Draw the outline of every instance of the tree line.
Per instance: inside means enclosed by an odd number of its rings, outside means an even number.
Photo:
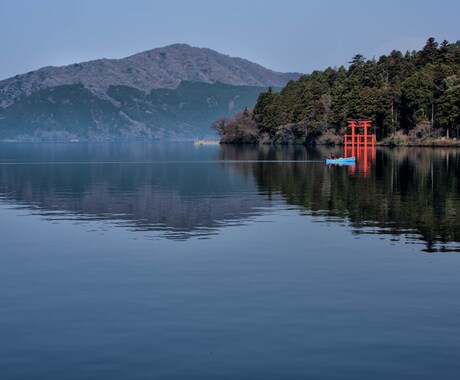
[[[345,132],[348,118],[361,118],[372,119],[374,131],[378,141],[395,141],[403,139],[422,140],[428,138],[460,138],[460,40],[452,44],[445,40],[439,44],[431,36],[421,50],[403,53],[394,49],[389,55],[384,55],[377,59],[367,59],[359,53],[353,57],[348,67],[329,67],[323,71],[315,71],[296,80],[291,80],[279,93],[270,89],[260,94],[253,110],[246,110],[231,119],[221,119],[214,123],[213,128],[219,132],[223,142],[278,142],[282,143],[339,142],[341,135]]]

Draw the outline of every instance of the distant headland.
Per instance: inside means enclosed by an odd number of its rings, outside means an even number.
[[[460,40],[452,44],[445,40],[440,44],[430,37],[421,51],[404,52],[394,50],[389,54],[370,60],[358,54],[353,57],[348,68],[342,66],[314,72],[291,81],[279,92],[272,89],[260,94],[254,108],[241,111],[230,118],[215,121],[212,126],[219,134],[223,143],[328,144],[340,144],[347,127],[347,118],[360,118],[371,119],[377,144],[389,145],[448,146],[460,146]]]

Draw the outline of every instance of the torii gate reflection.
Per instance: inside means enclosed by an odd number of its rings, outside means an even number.
[[[361,173],[366,176],[370,174],[370,170],[375,159],[375,135],[368,130],[372,125],[372,121],[369,119],[352,119],[347,120],[348,126],[351,130],[351,134],[345,134],[343,139],[344,147],[343,157],[356,157],[357,166],[349,166],[349,172],[352,173]]]

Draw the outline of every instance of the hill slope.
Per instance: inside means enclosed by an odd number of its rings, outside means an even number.
[[[154,89],[163,88],[175,89],[181,81],[212,83],[218,82],[238,86],[243,85],[265,87],[271,86],[282,87],[291,79],[297,79],[300,75],[296,73],[281,73],[270,70],[244,59],[226,56],[210,49],[192,47],[185,44],[176,44],[160,48],[153,49],[122,59],[102,59],[59,67],[45,67],[41,69],[0,81],[0,106],[4,108],[19,99],[37,91],[61,85],[81,84],[95,94],[104,97],[110,85],[124,85],[148,92]]]
[[[221,127],[222,139],[227,142],[237,142],[245,139],[240,133],[243,129],[248,131],[247,139],[257,135],[258,141],[296,144],[313,142],[328,143],[342,142],[342,136],[347,127],[347,119],[372,119],[373,132],[379,142],[398,145],[457,145],[460,138],[460,41],[452,43],[445,41],[439,43],[431,36],[421,50],[403,53],[395,50],[376,59],[369,60],[359,54],[354,56],[349,67],[329,68],[323,71],[315,71],[295,81],[291,81],[278,93],[271,91],[260,94],[251,119],[243,127],[237,116]],[[235,126],[232,130],[227,124]]]
[[[156,89],[147,94],[135,88],[122,85],[110,86],[106,92],[110,100],[99,97],[80,84],[57,86],[35,92],[4,109],[0,109],[0,139],[7,140],[11,139],[23,141],[66,141],[74,139],[89,141],[138,140],[148,139],[165,140],[191,139],[197,136],[206,137],[211,135],[210,124],[218,118],[230,116],[237,110],[247,107],[253,107],[261,91],[266,91],[267,87],[245,86],[235,86],[219,83],[210,84],[183,81],[176,89]]]
[[[102,59],[60,67],[47,67],[0,81],[0,138],[26,140],[63,140],[74,139],[95,140],[144,138],[181,139],[210,133],[209,126],[212,121],[220,117],[228,116],[245,107],[253,107],[260,92],[266,91],[269,86],[282,87],[290,80],[301,76],[295,73],[279,73],[243,59],[230,57],[208,49],[192,47],[184,44],[176,44],[147,51],[122,59]]]

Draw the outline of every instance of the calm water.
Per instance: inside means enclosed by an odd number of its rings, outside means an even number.
[[[360,152],[357,167],[326,166],[321,160],[331,150],[296,148],[194,146],[190,144],[0,144],[0,379],[458,379],[460,363],[460,150],[419,148]]]

